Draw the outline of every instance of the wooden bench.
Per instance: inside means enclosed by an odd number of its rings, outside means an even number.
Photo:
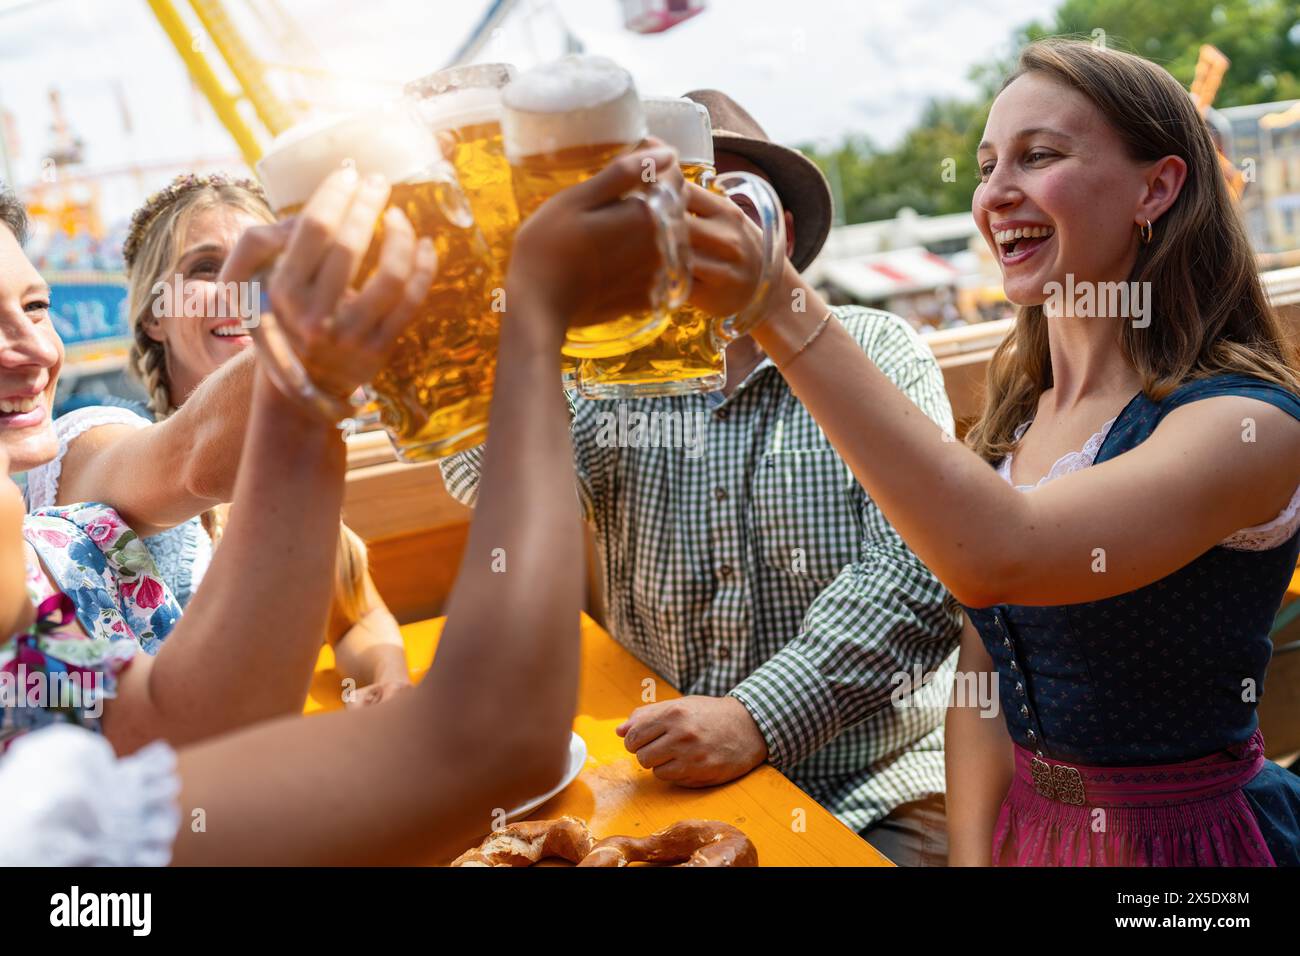
[[[398,461],[384,432],[372,431],[348,439],[348,470],[343,513],[344,521],[367,542],[372,575],[385,601],[401,624],[442,616],[456,577],[466,543],[472,510],[458,502],[447,492],[437,463],[408,464]],[[588,574],[586,612],[603,626],[605,618],[591,532],[584,524]]]
[[[385,433],[376,431],[353,436],[348,442],[348,472],[343,513],[344,521],[367,542],[372,575],[387,604],[402,624],[441,615],[458,570],[469,527],[471,509],[454,500],[445,489],[437,463],[408,464],[397,461]]]

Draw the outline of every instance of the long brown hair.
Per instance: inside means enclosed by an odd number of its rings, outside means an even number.
[[[1227,191],[1210,133],[1188,94],[1166,70],[1134,54],[1096,47],[1085,41],[1051,37],[1026,45],[1002,89],[1027,72],[1043,75],[1081,93],[1095,106],[1123,141],[1130,159],[1148,163],[1173,154],[1187,162],[1187,177],[1180,194],[1154,226],[1150,243],[1141,245],[1129,281],[1149,283],[1153,315],[1147,328],[1123,323],[1120,341],[1124,355],[1141,377],[1143,392],[1156,402],[1187,381],[1231,372],[1244,373],[1300,391],[1296,355],[1264,293],[1244,227]],[[987,369],[985,408],[965,440],[984,459],[994,463],[1014,450],[1014,429],[1034,416],[1040,394],[1052,385],[1048,330],[1042,306],[1020,306],[1012,331],[996,350]]]

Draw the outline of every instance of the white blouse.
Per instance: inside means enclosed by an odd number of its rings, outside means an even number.
[[[155,742],[127,757],[118,758],[107,740],[85,729],[59,723],[17,738],[0,760],[0,866],[163,866],[170,862],[173,844],[180,827],[179,790],[175,752],[164,742]]]
[[[1300,486],[1298,486],[1291,499],[1278,516],[1266,523],[1236,531],[1220,542],[1220,546],[1236,550],[1268,550],[1278,546],[1290,539],[1300,527]],[[1016,485],[1017,490],[1030,491],[1062,476],[1092,466],[1116,418],[1112,418],[1086,441],[1082,449],[1069,452],[1057,459],[1046,475],[1033,485]],[[1009,483],[1013,483],[1011,472],[1013,455],[1008,454],[998,466],[996,471]],[[1032,422],[1025,422],[1016,429],[1014,437],[1018,442]]]

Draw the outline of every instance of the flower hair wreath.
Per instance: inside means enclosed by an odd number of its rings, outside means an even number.
[[[133,214],[122,252],[125,263],[128,268],[132,266],[148,229],[159,215],[174,203],[191,192],[208,187],[236,186],[247,190],[265,202],[266,196],[262,187],[256,180],[219,173],[200,175],[189,173],[175,177],[167,186],[148,197],[144,204]]]

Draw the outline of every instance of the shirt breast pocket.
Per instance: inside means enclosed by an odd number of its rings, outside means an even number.
[[[846,566],[857,559],[861,545],[860,491],[847,466],[832,449],[813,449],[764,453],[761,457],[753,482],[754,522],[758,560],[772,569],[827,583]]]

